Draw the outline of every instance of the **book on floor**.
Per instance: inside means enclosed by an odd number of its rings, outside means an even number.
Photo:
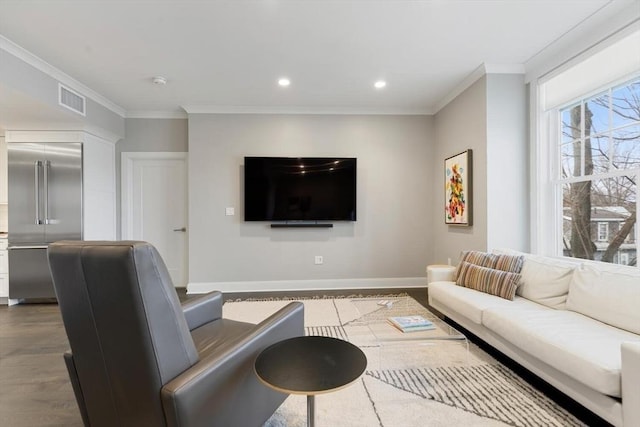
[[[411,316],[403,316],[389,317],[388,320],[392,325],[399,329],[403,332],[408,332],[421,331],[435,329],[435,325],[430,321],[421,316],[417,315]]]

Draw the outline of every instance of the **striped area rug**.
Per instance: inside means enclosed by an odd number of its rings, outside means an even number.
[[[364,375],[355,383],[341,390],[316,396],[316,425],[336,427],[426,427],[475,426],[484,427],[517,426],[528,427],[549,426],[564,427],[585,426],[580,421],[473,344],[464,345],[460,342],[412,342],[395,345],[381,344],[370,327],[371,322],[386,321],[387,316],[412,315],[434,316],[409,296],[385,296],[384,299],[393,301],[392,307],[382,307],[377,304],[381,298],[354,298],[327,298],[301,299],[305,306],[305,334],[310,335],[323,335],[346,340],[360,347],[367,356],[368,366]],[[290,299],[282,300],[226,302],[223,308],[225,318],[257,323],[288,303]],[[306,397],[301,395],[291,395],[263,427],[301,427],[307,424]]]
[[[336,338],[348,341],[347,334],[342,326],[314,326],[312,327],[305,327],[305,335],[310,336],[323,336]]]
[[[429,369],[411,369],[401,370],[367,371],[366,375],[383,382],[403,391],[490,419],[500,421],[508,425],[528,427],[558,425],[567,426],[577,426],[582,425],[539,392],[502,365],[482,365],[480,366],[460,366]]]

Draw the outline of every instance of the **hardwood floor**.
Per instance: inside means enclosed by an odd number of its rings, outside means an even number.
[[[81,427],[82,422],[68,377],[62,355],[69,347],[57,304],[21,304],[9,307],[4,305],[0,306],[0,426],[7,427]],[[328,291],[316,292],[290,292],[285,294],[280,292],[229,294],[225,294],[225,300],[231,299],[262,298],[284,296],[295,296],[299,297],[322,296],[372,295],[405,292],[417,299],[421,304],[426,305],[426,293],[424,289],[362,290]],[[177,290],[181,300],[190,299],[183,290]]]
[[[69,347],[57,304],[23,304],[9,307],[0,305],[0,427],[81,427],[82,422],[68,377],[62,355]],[[426,288],[410,288],[406,289],[391,289],[324,291],[244,293],[230,293],[224,295],[224,301],[251,298],[336,296],[396,294],[402,292],[407,293],[434,313],[439,314],[428,306]],[[526,379],[530,383],[591,426],[607,426],[608,424],[477,339],[468,333],[469,338]],[[182,301],[194,297],[186,295],[184,289],[178,289],[178,296]]]
[[[0,425],[10,427],[45,426],[64,426],[69,427],[82,426],[82,422],[67,374],[62,355],[68,348],[68,341],[63,327],[59,309],[56,304],[27,304],[8,307],[0,305]]]

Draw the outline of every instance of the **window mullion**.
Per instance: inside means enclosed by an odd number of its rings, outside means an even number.
[[[609,123],[607,135],[608,135],[608,157],[609,155],[608,164],[608,171],[613,170],[613,160],[615,151],[612,128],[613,128],[613,91],[611,87],[608,91],[608,112],[609,118],[608,123]]]
[[[585,115],[586,109],[584,99],[580,106],[581,110],[580,119],[581,117],[580,124],[580,176],[585,176],[585,146],[586,142],[585,119]]]

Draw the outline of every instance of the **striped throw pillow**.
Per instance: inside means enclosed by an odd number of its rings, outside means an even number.
[[[520,273],[523,267],[524,263],[524,256],[518,256],[512,255],[500,254],[496,256],[496,261],[493,267],[494,269],[515,273]]]
[[[455,284],[510,300],[513,300],[521,275],[517,273],[513,273],[475,265],[465,262],[461,262],[460,267],[460,273]]]
[[[498,255],[488,253],[479,251],[463,251],[461,254],[460,262],[459,262],[455,272],[456,281],[460,274],[461,268],[462,263],[464,262],[483,267],[494,268]]]

